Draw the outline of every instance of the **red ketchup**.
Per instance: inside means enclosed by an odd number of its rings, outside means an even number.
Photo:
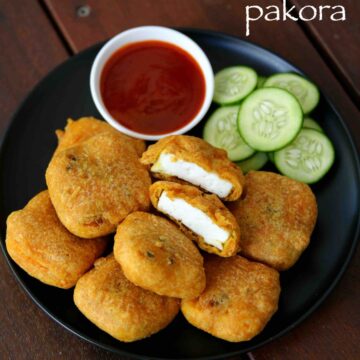
[[[147,135],[159,135],[175,131],[183,127],[191,121],[199,111],[204,102],[205,92],[205,81],[204,76],[197,62],[186,52],[177,46],[161,41],[144,41],[131,44],[121,48],[114,53],[105,65],[101,75],[101,93],[105,106],[114,119],[128,129]]]

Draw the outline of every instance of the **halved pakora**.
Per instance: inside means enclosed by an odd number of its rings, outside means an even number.
[[[74,291],[74,301],[79,310],[93,323],[98,327],[115,338],[125,342],[130,342],[145,338],[159,331],[168,325],[178,313],[180,305],[179,300],[174,298],[160,296],[152,292],[143,289],[130,282],[124,275],[120,265],[115,259],[113,255],[109,255],[108,257],[99,259],[95,264],[94,268],[79,279]]]
[[[257,171],[246,174],[246,191],[245,198],[228,205],[239,223],[242,233],[242,249],[241,253],[245,256],[267,264],[278,270],[286,270],[294,264],[308,245],[317,219],[317,206],[316,199],[309,186],[305,184],[281,175],[269,172]]]
[[[182,300],[181,309],[184,316],[191,324],[202,330],[207,332],[216,337],[232,342],[248,341],[261,332],[272,316],[277,311],[280,292],[279,272],[265,265],[253,262],[239,256],[225,258],[209,255],[205,259],[205,267],[207,283],[205,291],[196,299],[188,300]]]
[[[219,199],[216,195],[205,194],[193,186],[180,184],[166,181],[159,181],[154,183],[150,187],[150,196],[153,206],[159,211],[163,213],[175,221],[188,236],[196,241],[200,248],[210,253],[214,253],[220,256],[226,257],[235,255],[240,250],[240,231],[239,226],[235,218]]]
[[[133,138],[126,135],[118,131],[104,121],[97,119],[93,117],[82,117],[77,120],[69,119],[67,120],[67,124],[64,130],[57,130],[56,134],[58,138],[58,147],[56,148],[56,152],[60,151],[78,144],[85,141],[91,137],[99,134],[103,132],[111,132],[115,134],[123,141],[128,143],[133,146],[137,152],[139,156],[144,152],[145,148],[145,142],[142,140]]]
[[[98,135],[91,137],[85,141],[56,153],[51,160],[46,172],[46,179],[51,200],[61,221],[67,229],[76,235],[85,238],[93,238],[115,232],[117,226],[129,213],[139,210],[148,210],[150,203],[148,188],[151,183],[150,176],[146,169],[139,161],[137,152],[133,146],[113,132],[103,132]]]
[[[66,289],[74,286],[79,278],[91,267],[96,259],[101,256],[105,249],[107,244],[107,239],[103,238],[91,239],[81,239],[72,234],[61,224],[51,203],[49,196],[48,191],[43,191],[34,197],[22,210],[16,211],[10,214],[7,220],[6,247],[10,256],[24,271],[46,284]]]
[[[198,249],[186,235],[173,223],[161,217],[152,214],[141,212],[136,212],[131,214],[118,226],[114,246],[114,256],[121,266],[125,275],[132,283],[161,295],[182,298],[193,298],[199,296],[205,286],[205,274],[203,266],[203,259]]]
[[[142,155],[141,162],[146,165],[151,165],[151,171],[154,177],[161,179],[176,181],[179,179],[200,187],[206,191],[215,194],[221,198],[228,201],[233,201],[239,198],[243,190],[244,182],[244,177],[240,168],[230,161],[225,150],[214,147],[205,141],[196,137],[181,135],[175,135],[162,138],[155,144],[150,146]]]

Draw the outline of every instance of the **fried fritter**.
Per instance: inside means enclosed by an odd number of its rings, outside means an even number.
[[[134,147],[112,132],[103,132],[84,141],[72,147],[67,148],[55,154],[51,160],[46,172],[46,179],[51,200],[61,221],[67,229],[76,235],[85,238],[91,238],[115,232],[117,224],[123,220],[129,213],[138,210],[147,210],[150,204],[148,189],[151,182],[149,174],[145,167],[139,162],[138,156]]]
[[[139,156],[144,152],[145,148],[145,143],[143,140],[132,138],[122,133],[115,129],[107,123],[92,117],[82,117],[75,121],[69,118],[66,126],[64,130],[57,130],[56,133],[59,142],[57,147],[56,152],[60,151],[78,144],[81,142],[85,141],[91,137],[99,134],[103,132],[111,132],[118,135],[120,139],[134,146]]]
[[[126,279],[120,266],[112,254],[107,257],[99,259],[95,264],[95,268],[90,271],[80,278],[76,285],[74,292],[74,301],[79,310],[92,322],[98,327],[112,336],[117,339],[126,342],[130,342],[145,338],[159,331],[168,325],[178,313],[180,304],[178,299],[160,296],[156,294],[136,286]]]
[[[247,174],[246,179],[246,191],[245,198],[228,205],[239,223],[242,233],[242,255],[267,264],[279,270],[285,270],[291,267],[298,259],[309,243],[311,234],[314,228],[317,217],[317,206],[316,199],[309,186],[284,176],[269,172],[258,171]]]
[[[193,298],[199,296],[205,286],[205,274],[203,266],[203,259],[199,251],[189,238],[174,224],[163,218],[152,214],[141,212],[136,212],[131,214],[119,225],[115,236],[114,253],[115,258],[120,263],[126,277],[133,283],[141,287],[152,291],[158,294],[179,298]]]
[[[176,221],[181,228],[189,237],[197,242],[200,248],[210,253],[216,254],[220,256],[226,257],[235,255],[240,250],[240,231],[239,226],[235,218],[219,199],[216,195],[203,194],[197,187],[165,181],[160,181],[153,183],[150,187],[150,196],[153,206],[159,211],[170,217],[172,220]]]
[[[198,298],[190,300],[182,300],[181,309],[186,319],[193,325],[219,338],[232,342],[248,341],[261,332],[272,316],[277,310],[280,291],[279,272],[259,263],[251,262],[244,258],[237,256],[224,259],[216,256],[209,255],[205,258],[206,284],[206,289]]]
[[[66,289],[74,286],[79,278],[91,267],[96,259],[101,256],[105,249],[107,244],[107,239],[103,238],[91,239],[81,239],[70,233],[60,222],[50,201],[48,191],[43,191],[34,197],[22,210],[16,211],[10,214],[7,221],[6,247],[10,256],[24,271],[46,284]]]
[[[206,191],[217,195],[224,200],[233,201],[240,197],[244,186],[244,177],[240,168],[230,161],[225,150],[214,147],[205,141],[196,137],[181,135],[176,135],[163,138],[153,145],[150,146],[142,155],[141,162],[146,165],[151,165],[151,171],[154,177],[161,179],[176,181],[180,179],[192,184],[200,187]]]

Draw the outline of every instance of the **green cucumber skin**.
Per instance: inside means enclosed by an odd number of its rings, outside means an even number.
[[[268,154],[267,154],[269,159],[273,164],[274,162],[274,152],[268,152]]]
[[[244,160],[240,162],[236,162],[236,165],[240,167],[242,170],[244,174],[245,174],[251,171],[255,171],[259,170],[265,166],[269,159],[266,153],[260,152],[258,152],[253,155],[247,159]]]
[[[312,86],[315,91],[316,101],[315,100],[313,106],[308,109],[307,108],[305,112],[302,105],[301,106],[302,110],[303,108],[304,115],[306,115],[312,112],[318,104],[320,100],[320,94],[319,89],[317,85],[307,78],[297,73],[293,72],[285,72],[283,73],[276,73],[268,77],[264,84],[263,83],[263,87],[274,87],[274,85],[273,84],[269,85],[266,84],[270,84],[274,77],[278,77],[280,75],[289,75],[298,77],[304,80],[310,84],[310,86]],[[287,91],[289,90],[285,89],[283,89]],[[292,95],[296,97],[293,93]]]
[[[220,106],[226,106],[239,105],[243,100],[245,98],[255,90],[257,86],[258,81],[258,76],[256,71],[252,68],[247,66],[239,65],[233,65],[235,66],[230,66],[222,69],[215,74],[215,77],[221,72],[230,68],[233,68],[240,67],[244,69],[250,70],[256,77],[256,81],[254,85],[251,89],[252,90],[248,92],[247,95],[241,97],[241,98],[231,101],[218,101],[214,96],[212,101]]]
[[[258,89],[263,87],[268,78],[263,76],[258,76],[258,80],[256,88]]]
[[[301,123],[294,137],[285,144],[278,148],[271,150],[257,149],[253,147],[256,151],[261,152],[274,152],[282,149],[289,145],[299,134],[303,127],[304,117],[304,115],[302,111],[301,111],[302,117]],[[246,140],[246,139],[243,135],[240,128],[240,119],[239,121],[241,108],[239,109],[237,126],[240,134],[244,141],[251,147],[252,147]],[[295,96],[285,89],[280,89],[286,92],[294,98],[298,104],[300,108],[302,110],[301,105]],[[244,100],[243,98],[242,105],[243,105],[248,98],[254,93],[252,91]],[[277,88],[272,88],[268,87],[267,89],[279,89]],[[261,88],[256,90],[254,91],[257,91],[263,89]]]
[[[207,135],[207,131],[211,132],[211,129],[209,129],[211,125],[211,121],[213,117],[219,110],[224,109],[235,107],[238,107],[236,118],[238,117],[238,114],[240,110],[240,105],[233,105],[229,106],[225,106],[217,108],[210,116],[207,120],[204,126],[202,133],[202,138],[213,146],[221,148],[220,146],[216,145],[209,141],[208,142],[209,137]],[[255,151],[254,149],[253,151],[244,157],[243,156],[235,158],[233,158],[228,155],[231,161],[242,161],[247,159],[254,155]],[[236,130],[237,128],[237,122],[236,124]],[[245,141],[244,142],[246,145]]]
[[[293,179],[310,185],[318,182],[329,172],[333,165],[335,161],[335,150],[333,145],[331,141],[326,135],[326,134],[315,129],[313,129],[303,128],[302,131],[306,131],[307,132],[309,131],[320,134],[327,139],[328,143],[330,146],[331,160],[328,165],[324,172],[322,173],[317,177],[310,181],[303,181],[288,175],[287,173],[283,171],[281,163],[282,163],[281,159],[280,158],[280,151],[284,149],[274,152],[274,163],[279,172],[283,175]]]
[[[305,117],[304,119],[303,128],[311,129],[316,130],[320,132],[324,133],[324,131],[320,125],[313,119],[309,117]],[[307,122],[310,122],[310,124],[307,124]]]
[[[278,166],[276,164],[276,154],[274,157],[274,163],[278,171],[283,175],[293,179],[294,180],[305,183],[305,184],[312,185],[319,182],[320,181],[327,175],[334,163],[335,159],[335,155],[334,153],[334,157],[328,169],[325,173],[314,180],[313,181],[305,182],[300,180],[294,179],[294,178],[287,175],[279,170]],[[316,131],[318,130],[313,130]]]

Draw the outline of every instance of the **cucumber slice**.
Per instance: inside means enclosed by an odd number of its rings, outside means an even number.
[[[317,130],[321,132],[324,132],[320,125],[314,120],[312,118],[306,117],[305,119],[304,117],[303,127],[305,128]]]
[[[273,164],[274,162],[274,152],[268,152],[267,154],[269,159]]]
[[[304,114],[311,112],[316,106],[318,104],[320,95],[318,90],[316,86],[311,82],[303,77],[296,74],[290,73],[280,73],[269,77],[265,82],[264,87],[276,87],[284,89],[288,91],[294,95],[300,103]]]
[[[303,128],[297,138],[296,138],[291,144],[275,153],[275,164],[277,168],[282,174],[299,181],[310,184],[319,181],[330,169],[334,161],[334,149],[332,144],[325,134],[313,129],[307,129]]]
[[[237,118],[240,106],[219,107],[210,117],[205,124],[203,132],[203,138],[212,145],[223,149],[227,151],[229,159],[233,161],[239,161],[247,158],[254,154],[255,150],[248,146],[239,134],[237,127]]]
[[[213,101],[221,105],[233,104],[240,101],[254,90],[256,86],[257,82],[257,76],[256,72],[252,69],[248,67],[242,66],[232,66],[234,67],[229,67],[222,70],[215,75],[215,88],[214,92]]]
[[[254,171],[261,169],[267,162],[268,161],[268,157],[266,153],[261,152],[257,152],[252,156],[250,158],[240,162],[235,163],[242,169],[243,173],[246,173],[253,170]]]
[[[303,118],[303,114],[299,103],[294,96],[285,90],[276,88],[262,88],[255,91],[244,100],[241,106],[238,118],[238,125],[240,134],[248,145],[256,150],[267,152],[277,150],[287,145],[296,137],[302,126]]]
[[[259,76],[258,77],[257,88],[262,88],[267,79],[267,77]]]

